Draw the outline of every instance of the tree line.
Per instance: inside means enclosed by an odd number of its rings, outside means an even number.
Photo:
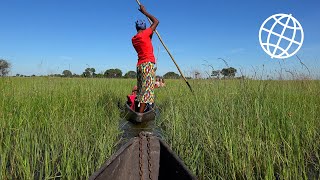
[[[135,78],[136,76],[136,72],[134,71],[128,71],[123,77],[123,74],[121,70],[116,68],[114,69],[109,69],[104,72],[98,73],[97,74],[95,68],[86,68],[82,74],[78,75],[79,74],[74,74],[69,70],[65,70],[61,73],[63,74],[56,74],[53,76],[64,77],[74,77],[93,78]]]
[[[54,77],[66,77],[70,78],[74,77],[81,78],[136,78],[137,74],[135,71],[129,71],[124,74],[124,76],[121,70],[117,68],[113,69],[108,69],[104,72],[98,73],[97,74],[95,68],[93,68],[87,67],[81,74],[77,74],[73,73],[69,70],[63,70],[61,74],[52,74],[47,76]],[[227,67],[229,68],[224,68],[220,70],[212,70],[211,74],[209,78],[214,78],[218,79],[223,78],[234,78],[238,70],[232,67]],[[0,59],[0,77],[2,76],[6,76],[10,73],[11,64],[7,61],[3,59]],[[178,79],[182,77],[178,74],[174,72],[168,72],[162,76],[164,77],[162,78],[169,79]],[[20,74],[16,74],[16,77],[33,77],[37,75],[26,76],[21,74]],[[196,79],[201,78],[201,77],[199,72],[195,72],[194,77]],[[191,79],[191,76],[186,78]]]
[[[224,78],[234,78],[237,72],[237,69],[236,69],[232,67],[227,67],[229,68],[224,68],[221,70],[213,70],[211,73],[211,77],[218,78],[219,80],[222,75],[223,77]]]
[[[117,68],[113,69],[109,69],[102,73],[96,73],[96,72],[95,68],[86,68],[84,72],[80,75],[74,74],[69,70],[65,70],[61,73],[63,74],[56,74],[52,76],[63,77],[74,77],[93,78],[135,78],[137,77],[137,73],[134,71],[130,71],[126,72],[123,76],[123,72],[119,69]],[[163,78],[170,79],[179,79],[180,77],[181,76],[174,72],[167,72],[163,77]]]

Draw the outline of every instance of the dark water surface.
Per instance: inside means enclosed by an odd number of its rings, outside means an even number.
[[[159,120],[160,118],[160,113],[158,109],[156,111],[156,117],[154,121],[153,121],[142,123],[135,124],[128,121],[123,118],[120,120],[119,127],[120,131],[122,132],[120,136],[119,137],[119,141],[118,148],[119,148],[131,139],[131,138],[138,137],[140,132],[144,131],[153,133],[156,136],[162,138],[163,136],[161,128],[157,126],[155,121]]]

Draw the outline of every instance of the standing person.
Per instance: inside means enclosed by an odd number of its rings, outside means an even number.
[[[150,19],[152,22],[151,26],[147,29],[145,21],[141,20],[136,21],[136,27],[137,33],[132,39],[132,43],[138,55],[137,70],[137,85],[138,87],[137,100],[139,104],[135,107],[137,112],[143,113],[146,107],[147,103],[150,104],[154,103],[154,88],[155,70],[155,66],[156,60],[154,56],[153,50],[152,39],[153,32],[156,28],[158,26],[159,22],[154,16],[148,13],[143,5],[140,5],[139,11]]]

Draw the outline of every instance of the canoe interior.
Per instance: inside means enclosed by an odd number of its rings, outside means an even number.
[[[164,180],[172,179],[177,180],[186,180],[197,179],[192,174],[190,171],[182,161],[171,149],[164,141],[160,140],[160,161],[159,178],[157,179]]]
[[[147,112],[143,113],[139,113],[132,110],[128,104],[125,104],[125,108],[124,113],[125,119],[133,123],[141,123],[150,121],[154,120],[156,116],[156,112],[155,109],[153,109]]]
[[[182,180],[196,179],[180,159],[177,155],[175,155],[167,144],[156,136],[152,136],[148,138],[146,137],[137,137],[133,138],[126,144],[119,149],[102,167],[89,178],[91,180],[116,180],[131,179],[129,180],[152,179],[166,180],[169,179]]]

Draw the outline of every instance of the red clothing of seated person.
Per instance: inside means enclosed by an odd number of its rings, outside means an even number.
[[[131,94],[127,95],[127,103],[133,111],[134,109],[135,111],[135,102],[137,91],[137,86],[134,86],[134,87]]]

